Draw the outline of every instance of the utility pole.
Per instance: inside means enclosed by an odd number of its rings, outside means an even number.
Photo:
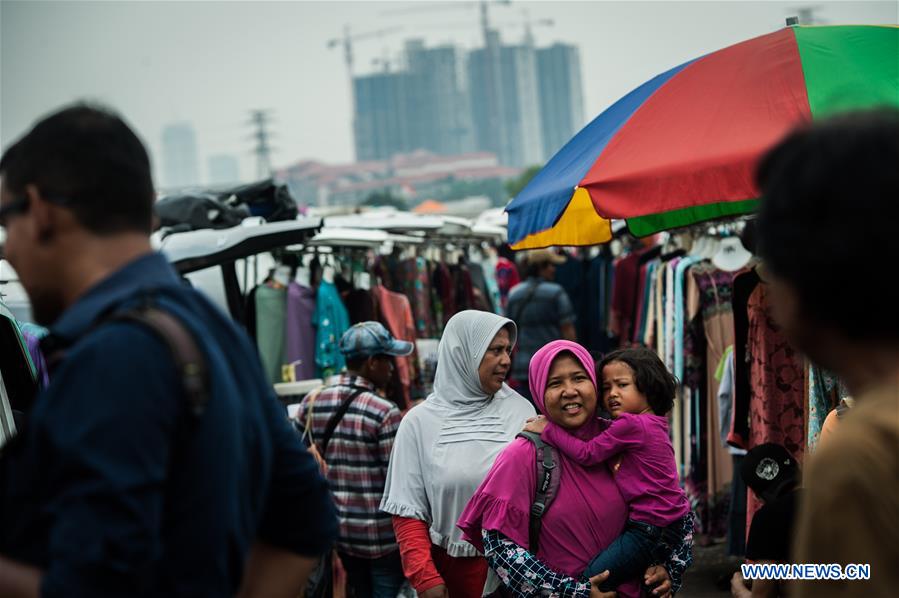
[[[270,133],[267,128],[271,121],[271,110],[252,110],[250,124],[255,127],[253,138],[257,142],[254,150],[257,160],[257,178],[262,179],[272,177],[272,171],[271,158],[272,148],[270,144]]]

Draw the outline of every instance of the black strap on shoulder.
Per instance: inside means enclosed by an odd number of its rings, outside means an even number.
[[[197,417],[202,415],[209,401],[209,386],[207,364],[192,335],[177,318],[159,308],[152,305],[143,305],[135,308],[114,314],[104,321],[134,322],[144,326],[156,334],[168,347],[174,360],[186,398],[190,412]]]
[[[527,294],[520,304],[514,315],[510,314],[510,318],[518,325],[519,321],[525,310],[534,297],[540,285],[540,281],[535,279]]]
[[[538,460],[541,450],[543,454],[541,475],[537,482],[534,499],[531,509],[529,523],[529,551],[533,554],[537,553],[539,542],[539,538],[542,526],[542,518],[548,506],[548,494],[552,479],[552,471],[556,467],[553,447],[542,441],[539,434],[527,431],[522,431],[516,436],[525,438],[535,445],[536,453]]]
[[[354,390],[343,402],[329,420],[324,433],[320,440],[320,444],[319,449],[320,455],[324,458],[328,444],[337,426],[347,412],[352,402],[362,393],[370,390],[366,388],[357,386],[351,386]]]
[[[88,333],[109,322],[129,322],[136,323],[150,330],[164,342],[172,355],[186,398],[190,412],[196,416],[202,415],[209,400],[209,384],[207,363],[192,334],[178,318],[156,306],[148,296],[139,305],[119,311],[112,311],[102,315],[90,326]],[[41,347],[52,378],[52,372],[66,357],[68,350],[75,341],[67,341],[51,335],[41,341]]]

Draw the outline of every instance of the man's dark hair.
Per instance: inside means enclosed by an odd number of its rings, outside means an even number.
[[[525,262],[525,267],[526,277],[530,278],[533,277],[539,277],[542,273],[545,268],[552,263],[549,259],[544,260],[536,262]]]
[[[61,110],[41,120],[24,136],[8,149],[0,160],[0,173],[9,192],[18,195],[24,193],[26,185],[34,184],[45,197],[65,199],[64,205],[73,212],[80,225],[98,236],[128,231],[151,232],[155,198],[149,157],[145,148],[137,136],[119,116],[107,108],[84,104],[77,104]]]
[[[899,260],[897,233],[899,213],[899,111],[891,108],[844,115],[801,128],[791,134],[764,157],[757,172],[762,198],[758,223],[758,250],[773,275],[788,281],[796,290],[803,310],[814,322],[832,326],[850,338],[858,340],[899,340],[899,319],[894,315],[899,299],[899,287],[888,281],[891,270]]]
[[[392,357],[383,353],[371,356],[362,356],[346,359],[346,364],[347,370],[358,372],[360,370],[364,367],[369,358],[382,359],[389,359]]]
[[[628,365],[634,373],[634,380],[637,390],[646,396],[650,407],[655,415],[666,415],[673,407],[677,383],[677,379],[667,368],[655,352],[644,347],[632,347],[614,351],[604,356],[596,366],[598,378],[601,380],[603,370],[605,366],[613,362],[620,362]]]

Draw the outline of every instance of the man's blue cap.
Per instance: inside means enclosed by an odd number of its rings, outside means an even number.
[[[382,354],[397,356],[405,356],[411,354],[413,350],[413,343],[395,339],[389,331],[379,322],[368,321],[356,324],[344,333],[339,343],[339,349],[346,359],[352,359],[372,356]]]

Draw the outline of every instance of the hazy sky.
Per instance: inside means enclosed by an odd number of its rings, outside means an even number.
[[[358,41],[355,46],[357,72],[371,71],[374,58],[395,58],[407,37],[422,37],[430,44],[450,42],[469,48],[480,45],[477,2],[340,2],[119,1],[113,2],[0,0],[0,146],[5,147],[42,115],[60,105],[82,98],[100,100],[119,110],[132,123],[149,146],[158,172],[162,127],[174,121],[189,121],[196,127],[202,177],[206,180],[208,156],[221,152],[240,156],[242,177],[251,179],[255,171],[247,112],[255,107],[274,110],[275,166],[282,166],[307,157],[336,162],[351,161],[353,154],[348,76],[341,49],[326,48],[328,40],[342,33],[345,24],[358,34],[402,25],[403,31]],[[490,16],[508,42],[520,41],[526,12],[532,19],[554,19],[554,25],[534,29],[537,46],[562,41],[580,45],[587,120],[643,81],[685,60],[782,27],[786,16],[796,13],[799,6],[814,5],[817,18],[832,24],[896,24],[899,18],[897,1],[719,2],[521,2],[491,3]]]

